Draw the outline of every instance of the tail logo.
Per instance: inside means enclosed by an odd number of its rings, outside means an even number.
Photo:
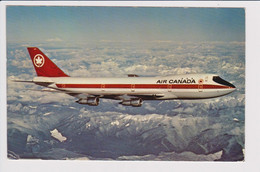
[[[38,67],[42,67],[44,65],[45,61],[44,57],[40,54],[36,54],[38,55],[35,55],[33,61],[35,66]]]

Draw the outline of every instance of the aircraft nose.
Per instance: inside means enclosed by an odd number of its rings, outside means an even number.
[[[229,87],[230,93],[236,90],[236,88],[233,84],[229,83],[228,85]]]
[[[232,87],[234,88],[231,88],[232,92],[236,90],[236,87]]]
[[[233,84],[229,83],[229,86],[235,90],[236,88]]]
[[[214,76],[213,78],[213,82],[214,80],[215,82],[224,86],[227,86],[228,88],[235,89],[236,87],[232,84],[229,82],[225,80],[224,80],[218,76]]]
[[[236,87],[234,85],[227,81],[225,82],[227,83],[221,83],[226,86],[227,86],[231,89],[234,89],[235,91]]]
[[[228,87],[230,88],[229,91],[230,89],[230,93],[236,90],[236,87],[235,86],[231,84],[233,86]]]

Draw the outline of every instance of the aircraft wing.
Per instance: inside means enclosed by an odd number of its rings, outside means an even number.
[[[121,94],[96,94],[84,92],[78,92],[68,91],[61,89],[52,87],[49,87],[49,86],[54,83],[54,82],[46,80],[47,81],[40,81],[42,80],[37,81],[31,80],[13,80],[14,82],[18,82],[33,83],[42,86],[48,87],[50,88],[46,89],[29,89],[33,91],[34,91],[58,93],[64,93],[77,98],[78,100],[75,102],[82,104],[86,104],[94,106],[97,106],[99,103],[99,99],[101,98],[108,99],[121,100],[120,104],[126,105],[129,106],[134,106],[138,107],[142,105],[142,101],[145,100],[150,100],[162,97],[164,97],[164,94],[160,93],[161,92],[148,94],[146,93],[142,94],[142,93]]]

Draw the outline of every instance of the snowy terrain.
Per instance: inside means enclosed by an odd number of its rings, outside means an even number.
[[[145,101],[142,107],[125,107],[112,100],[101,100],[100,105],[96,107],[75,104],[76,99],[65,94],[33,91],[29,89],[39,89],[40,87],[24,83],[15,83],[9,80],[14,79],[31,79],[36,75],[26,49],[30,45],[8,44],[7,55],[7,87],[8,157],[12,159],[20,158],[25,159],[75,159],[98,160],[162,160],[185,161],[239,161],[244,160],[245,128],[245,46],[244,42],[207,42],[191,43],[159,42],[148,43],[131,43],[101,42],[89,45],[76,45],[72,47],[64,45],[59,47],[35,44],[60,67],[68,74],[72,76],[90,77],[123,77],[130,73],[147,76],[183,74],[190,73],[211,73],[216,74],[229,81],[237,87],[236,91],[228,95],[218,98],[202,100],[178,100],[156,101]]]

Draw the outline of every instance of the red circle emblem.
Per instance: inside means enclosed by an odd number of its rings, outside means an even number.
[[[40,54],[36,54],[38,55],[35,55],[33,61],[35,66],[38,67],[42,67],[44,65],[45,61],[44,57]]]
[[[198,83],[199,81],[199,84],[203,84],[203,79],[199,79]]]

